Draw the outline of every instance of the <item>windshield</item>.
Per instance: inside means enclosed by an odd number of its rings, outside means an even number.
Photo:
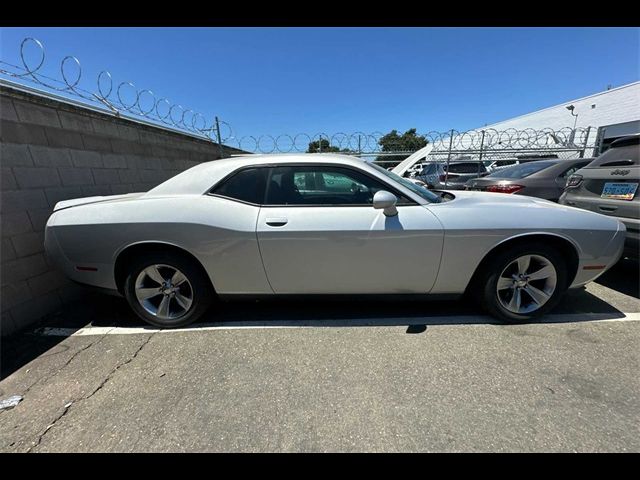
[[[368,163],[379,172],[383,174],[387,177],[400,184],[426,200],[432,203],[439,203],[442,201],[440,197],[425,188],[419,186],[408,180],[403,178],[396,174],[381,167],[372,162]]]
[[[491,178],[516,179],[521,179],[529,176],[551,166],[556,164],[558,162],[552,161],[537,161],[533,162],[527,163],[505,168],[487,175],[485,178],[493,177]]]

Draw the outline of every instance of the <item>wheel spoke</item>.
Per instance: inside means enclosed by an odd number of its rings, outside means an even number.
[[[192,301],[192,300],[183,295],[178,292],[174,297],[176,301],[185,311],[189,309],[191,305]]]
[[[513,311],[515,312],[519,311],[521,303],[521,291],[518,289],[514,289],[513,295],[509,303],[509,308]]]
[[[158,307],[157,314],[159,316],[165,317],[169,317],[170,296],[164,296]]]
[[[545,292],[530,285],[528,285],[523,288],[537,305],[543,305],[551,296]]]
[[[526,255],[521,257],[517,259],[518,267],[518,273],[524,275],[528,269],[530,265],[531,256],[530,255]]]
[[[514,283],[512,278],[501,277],[498,279],[497,286],[497,290],[504,290],[509,288],[513,288],[513,283]]]
[[[159,284],[163,284],[166,280],[163,278],[158,269],[157,265],[153,265],[145,269],[145,273],[153,280]]]
[[[161,294],[161,291],[157,288],[153,287],[155,288],[137,288],[135,291],[137,298],[142,301],[142,300],[146,300],[154,297]]]
[[[542,280],[550,277],[555,274],[555,270],[553,266],[549,264],[538,270],[528,275],[529,281]]]
[[[183,283],[186,279],[186,277],[178,270],[176,270],[171,279],[171,284],[172,282],[173,286],[178,286]]]

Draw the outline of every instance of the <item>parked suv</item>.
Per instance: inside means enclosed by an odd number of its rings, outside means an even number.
[[[635,259],[639,259],[640,241],[640,197],[638,193],[638,188],[640,181],[640,134],[619,138],[612,143],[609,149],[584,168],[580,169],[568,178],[565,191],[560,198],[559,203],[592,211],[617,218],[625,224],[627,230],[624,255]]]
[[[470,161],[464,162],[458,161],[449,163],[448,174],[446,163],[440,162],[433,162],[424,164],[422,171],[413,178],[415,179],[424,182],[429,189],[463,190],[468,180],[486,175],[489,172],[483,163]]]

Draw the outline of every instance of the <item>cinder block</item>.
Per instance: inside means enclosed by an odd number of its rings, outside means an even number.
[[[52,208],[44,208],[46,209],[29,210],[28,213],[32,226],[34,231],[39,231],[44,229],[49,218],[52,212]]]
[[[63,128],[73,130],[90,133],[94,131],[92,122],[90,117],[86,115],[58,110],[58,114],[61,124]]]
[[[96,185],[108,185],[113,184],[120,183],[120,179],[117,171],[110,169],[93,169],[93,174]]]
[[[133,192],[146,192],[157,185],[153,184],[155,183],[135,183],[133,186]]]
[[[37,125],[26,124],[22,123],[2,120],[0,123],[0,138],[3,143],[31,144],[40,145],[48,145],[48,140],[45,134],[45,127]]]
[[[140,171],[140,177],[143,182],[161,182],[164,177],[162,170],[148,170],[144,169]]]
[[[99,135],[83,133],[82,136],[83,144],[85,149],[93,151],[110,153],[112,150],[111,144],[109,138]]]
[[[0,254],[2,263],[15,259],[17,255],[14,248],[10,238],[6,237],[3,237],[2,240]]]
[[[63,147],[75,149],[83,149],[84,147],[82,140],[81,134],[78,132],[66,130],[64,129],[48,127],[44,129],[50,146],[57,147]]]
[[[122,139],[131,140],[131,141],[140,142],[140,137],[138,133],[138,129],[134,127],[123,125],[118,125],[118,137]]]
[[[11,240],[18,257],[24,257],[38,253],[44,252],[44,231],[42,230],[37,232],[31,232],[14,236]]]
[[[13,190],[17,188],[17,184],[14,176],[10,167],[2,167],[0,170],[0,175],[1,185],[2,190]]]
[[[8,120],[13,121],[18,121],[17,112],[16,114],[15,108],[11,99],[4,96],[0,96],[0,119]]]
[[[123,155],[115,154],[103,154],[103,164],[105,168],[117,168],[122,169],[127,168],[127,157]]]
[[[2,283],[3,285],[16,282],[30,278],[46,272],[49,268],[44,258],[43,254],[39,253],[31,256],[19,258],[5,263],[2,267]]]
[[[43,191],[39,189],[35,190],[19,190],[3,191],[1,197],[0,210],[4,213],[10,213],[24,211],[31,209],[43,208],[48,206],[45,196]]]
[[[111,140],[112,149],[114,153],[129,154],[140,154],[140,150],[137,147],[136,143],[131,141],[113,138]]]
[[[87,185],[93,185],[94,183],[93,176],[90,169],[80,168],[59,168],[58,170],[62,181],[62,185],[66,186]]]
[[[129,169],[136,169],[147,168],[146,165],[146,159],[143,157],[131,154],[127,154],[129,155],[126,155],[127,163]]]
[[[56,290],[62,287],[67,283],[65,278],[61,273],[56,270],[51,270],[35,277],[28,279],[27,283],[31,292],[34,297],[38,297],[45,294]]]
[[[52,292],[40,297],[33,299],[18,306],[11,310],[11,313],[16,329],[23,329],[37,322],[46,316],[54,313],[60,309],[61,302],[56,292]]]
[[[74,166],[78,167],[89,168],[101,168],[103,167],[101,155],[97,152],[81,150],[70,150],[72,161]]]
[[[133,185],[129,184],[118,184],[116,185],[111,185],[111,190],[114,195],[125,194],[134,192],[133,187]]]
[[[7,143],[0,143],[0,162],[3,167],[21,166],[21,167],[34,165],[32,158],[28,149],[27,145]]]
[[[17,182],[20,188],[31,188],[55,186],[60,185],[60,178],[56,168],[42,167],[14,167],[13,171]]]
[[[22,212],[10,213],[3,213],[0,217],[2,228],[1,232],[3,237],[7,237],[33,231],[32,223],[30,222],[30,218],[27,212],[21,211]]]
[[[45,189],[45,193],[48,203],[49,207],[54,207],[57,202],[70,199],[79,198],[83,196],[82,189],[79,187],[61,187],[59,188],[49,188]]]
[[[82,187],[83,195],[87,197],[92,196],[105,196],[112,195],[112,193],[109,185],[99,185],[95,186],[86,186]]]
[[[1,293],[1,300],[0,305],[4,315],[4,312],[33,298],[33,296],[26,281],[18,281],[20,282],[10,283],[2,286]]]
[[[92,118],[91,121],[93,125],[93,129],[95,133],[109,137],[117,138],[119,135],[118,127],[116,122],[102,119]]]
[[[28,123],[50,127],[61,127],[61,124],[56,109],[40,105],[14,100],[14,104],[20,122]]]
[[[36,166],[53,167],[69,167],[72,165],[69,150],[65,148],[53,148],[45,146],[38,146],[30,145],[29,148],[33,161]]]
[[[119,177],[121,183],[130,184],[135,183],[140,181],[140,177],[139,170],[135,169],[123,169],[118,171]]]

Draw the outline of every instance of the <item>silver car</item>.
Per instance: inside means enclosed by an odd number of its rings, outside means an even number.
[[[47,223],[44,242],[48,255],[72,280],[124,295],[133,310],[144,320],[159,327],[179,327],[198,319],[209,307],[213,300],[280,295],[373,295],[396,294],[441,297],[472,295],[494,316],[508,322],[527,321],[552,309],[567,288],[580,286],[595,279],[615,263],[621,254],[626,227],[616,219],[534,198],[478,192],[431,192],[377,165],[344,155],[313,154],[301,155],[248,156],[203,163],[179,174],[146,193],[84,198],[59,202]]]
[[[623,222],[627,230],[624,255],[637,260],[640,256],[640,134],[621,138],[611,143],[610,148],[588,165],[571,175],[567,181],[567,188],[560,198],[560,204],[572,206],[589,210],[613,217]]]
[[[524,195],[542,198],[557,202],[564,190],[568,178],[578,170],[591,162],[594,158],[580,159],[552,160],[542,160],[520,164],[497,170],[482,178],[476,178],[468,181],[464,189],[468,190]]]

